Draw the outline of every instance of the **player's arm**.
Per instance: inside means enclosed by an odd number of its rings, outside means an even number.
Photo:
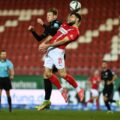
[[[70,41],[68,37],[65,37],[64,39],[56,42],[52,44],[49,44],[48,47],[57,47],[61,45],[63,45],[69,43],[70,43]]]
[[[47,31],[48,33],[47,29],[47,25],[45,24],[44,23],[42,19],[40,18],[38,18],[37,21],[37,23],[41,25],[45,30],[41,35],[38,35],[35,30],[33,26],[30,25],[28,28],[28,29],[32,34],[37,41],[41,41],[48,35]]]
[[[104,79],[101,71],[100,78],[100,83],[102,84],[106,83],[104,81]]]
[[[64,39],[51,44],[46,44],[44,43],[39,46],[39,50],[45,50],[50,47],[56,47],[62,45],[63,45],[70,42],[69,38],[67,37],[64,38]]]
[[[78,32],[75,30],[68,32],[67,36],[61,40],[55,40],[57,41],[52,44],[49,44],[48,47],[56,47],[70,43],[77,39],[78,35]]]
[[[14,68],[10,68],[12,69],[9,69],[9,75],[11,80],[15,79],[14,78],[14,73],[15,75]]]
[[[34,37],[38,42],[43,40],[44,39],[48,36],[48,30],[46,28],[45,31],[40,35],[38,35],[33,26],[29,26],[28,30],[31,32]]]
[[[11,80],[15,78],[14,77],[15,72],[14,71],[14,67],[11,61],[8,61],[8,67],[7,65],[9,76],[9,77]]]
[[[110,71],[110,74],[113,76],[111,81],[110,79],[107,83],[107,85],[109,85],[113,83],[117,78],[117,76],[114,72]]]
[[[32,31],[32,34],[38,42],[41,41],[46,38],[48,34],[45,32],[43,34],[39,35],[34,31]]]
[[[52,38],[51,34],[50,36],[49,34],[47,38],[46,36],[46,38],[39,46],[39,50],[41,50],[41,47],[47,44]]]
[[[90,89],[92,85],[90,79],[90,77],[87,81],[87,84]]]
[[[46,36],[46,40],[45,38],[44,42],[46,45],[52,38],[51,34],[50,36],[49,34],[47,38]]]
[[[114,74],[112,80],[109,82],[113,83],[117,78],[117,75]]]
[[[101,78],[99,76],[99,79],[97,81],[98,85],[101,81]]]

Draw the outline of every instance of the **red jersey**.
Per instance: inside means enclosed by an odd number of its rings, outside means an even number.
[[[91,85],[92,89],[97,89],[98,91],[100,81],[100,77],[98,76],[94,76],[89,79],[89,80],[92,86]]]
[[[70,42],[74,41],[78,38],[79,34],[79,29],[73,26],[68,25],[70,24],[64,23],[60,26],[60,27],[57,32],[50,41],[51,44],[57,41],[59,41],[65,38],[66,37],[68,37]],[[62,45],[58,46],[58,48],[62,49],[66,49],[65,48],[68,44],[69,43]]]

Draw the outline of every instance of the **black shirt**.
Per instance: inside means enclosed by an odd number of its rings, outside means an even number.
[[[105,84],[105,86],[109,86],[107,84],[107,82],[112,80],[114,75],[115,75],[113,71],[109,69],[105,70],[104,69],[101,73],[101,79],[104,80]],[[112,84],[109,85],[113,86],[113,82]]]
[[[40,41],[47,37],[49,35],[54,36],[57,32],[57,31],[59,28],[61,24],[61,22],[57,20],[55,20],[51,22],[50,21],[49,25],[43,25],[44,29],[45,29],[43,33],[44,34],[39,35],[34,31],[32,31],[33,36],[35,37],[37,41]]]

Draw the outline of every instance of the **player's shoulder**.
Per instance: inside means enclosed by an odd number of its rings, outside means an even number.
[[[116,73],[111,69],[107,69],[107,72],[114,75]]]
[[[73,27],[72,25],[71,29],[73,30],[74,34],[80,35],[80,32],[78,28],[77,27]]]
[[[58,20],[54,20],[54,23],[58,24],[62,24],[62,22]]]
[[[61,26],[65,27],[63,26],[68,26],[68,23],[67,22],[63,22],[61,25]]]
[[[112,70],[111,69],[107,69],[107,72],[112,72]]]
[[[61,26],[61,22],[57,20],[54,20],[51,25],[53,26],[51,27],[58,28]]]
[[[8,64],[12,64],[11,60],[7,59],[6,60],[7,65]]]
[[[110,73],[113,75],[115,75],[115,72],[111,69],[109,69]]]

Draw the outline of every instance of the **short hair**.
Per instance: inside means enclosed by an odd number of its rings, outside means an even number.
[[[0,51],[1,54],[1,52],[5,52],[7,51],[3,49],[3,50]]]
[[[47,12],[52,12],[54,16],[55,15],[58,15],[58,10],[55,8],[50,8],[50,10],[49,8]]]
[[[6,50],[0,50],[0,56],[2,52],[6,52]]]
[[[103,60],[101,61],[107,63],[109,61]]]
[[[82,18],[80,14],[75,12],[71,12],[70,14],[71,15],[69,16],[74,15],[79,19],[79,23],[82,19]]]

